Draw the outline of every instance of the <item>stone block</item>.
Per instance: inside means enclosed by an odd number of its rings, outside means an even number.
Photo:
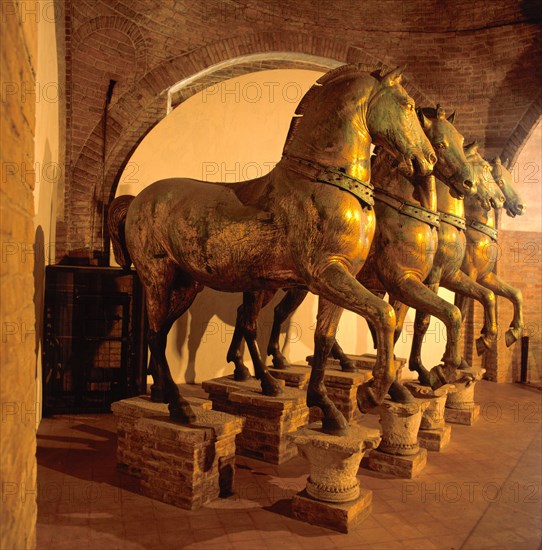
[[[474,402],[469,408],[457,409],[446,407],[444,412],[445,422],[471,426],[470,425],[474,424],[478,418],[480,413],[480,405]]]
[[[273,397],[263,395],[259,381],[252,379],[245,382],[236,382],[231,375],[203,382],[202,387],[209,395],[214,410],[221,411],[243,417],[246,421],[243,429],[236,439],[236,453],[274,464],[281,464],[297,455],[297,448],[285,435],[307,424],[309,413],[306,403],[306,391],[291,387],[284,387],[283,394]]]
[[[439,452],[449,444],[451,437],[451,426],[447,425],[442,427],[431,429],[420,429],[418,433],[418,441],[420,446],[430,451],[434,451]]]
[[[372,375],[372,371],[376,360],[376,354],[364,354],[360,355],[352,354],[347,354],[347,356],[354,364],[356,368]],[[397,372],[398,380],[401,380],[401,373],[403,368],[406,364],[406,358],[395,358],[395,365]],[[339,360],[329,357],[327,358],[326,369],[331,368],[341,369]],[[307,357],[307,361],[309,365],[313,365],[313,355]]]
[[[417,476],[425,468],[427,461],[427,450],[421,447],[416,454],[404,456],[402,455],[394,455],[383,452],[376,449],[368,452],[361,462],[361,466],[382,473],[395,477],[402,478],[411,479]]]
[[[347,533],[354,527],[358,525],[368,517],[372,510],[372,491],[367,489],[361,488],[359,497],[353,501],[341,503],[324,502],[310,497],[305,489],[293,497],[292,504],[292,516],[297,519],[311,524],[335,530],[343,533]]]
[[[178,423],[170,419],[167,405],[152,403],[147,397],[136,397],[111,404],[118,421],[118,435],[117,458],[119,468],[139,477],[141,481],[140,487],[143,494],[170,504],[193,510],[214,499],[231,494],[234,478],[236,437],[240,432],[244,422],[242,418],[211,410],[211,402],[195,398],[188,398],[196,417],[195,421],[189,425]]]

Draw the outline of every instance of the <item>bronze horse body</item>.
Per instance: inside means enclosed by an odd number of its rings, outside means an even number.
[[[514,305],[514,315],[510,326],[505,335],[505,341],[508,348],[520,337],[523,330],[522,295],[520,290],[508,284],[494,272],[497,258],[495,247],[497,240],[497,231],[495,227],[495,214],[493,210],[487,211],[483,209],[476,203],[468,200],[465,205],[467,224],[467,250],[461,268],[463,272],[482,286],[497,295],[507,298]],[[497,157],[491,164],[491,172],[494,180],[504,195],[504,208],[509,216],[514,217],[525,214],[526,207],[524,202],[514,188],[512,175],[505,164]],[[456,294],[456,304],[464,313],[468,296]]]
[[[466,231],[465,212],[467,201],[483,212],[491,212],[493,207],[501,207],[504,201],[504,197],[491,176],[488,163],[478,155],[475,144],[466,147],[466,156],[472,164],[474,178],[479,184],[479,188],[486,189],[486,194],[466,197],[464,201],[459,201],[450,195],[442,183],[437,182],[438,209],[441,217],[441,222],[438,232],[438,248],[432,269],[425,282],[436,294],[440,286],[467,297],[476,299],[484,306],[485,320],[481,335],[477,342],[477,348],[479,355],[491,346],[497,335],[497,329],[494,294],[461,271],[467,247],[468,236]],[[415,319],[413,339],[409,361],[409,369],[418,373],[420,381],[427,385],[437,386],[446,381],[452,381],[453,373],[442,373],[437,369],[433,371],[436,376],[431,376],[422,363],[421,352],[424,338],[430,322],[430,313],[417,308]],[[396,330],[400,331],[402,327],[399,322]],[[465,366],[462,359],[460,364]]]
[[[434,256],[437,251],[437,229],[439,222],[437,211],[437,198],[434,178],[406,178],[393,167],[392,159],[384,152],[379,152],[373,159],[372,178],[376,186],[375,195],[376,232],[369,257],[357,277],[358,281],[382,297],[388,291],[391,299],[399,305],[399,298],[410,306],[422,309],[436,315],[445,322],[449,333],[448,344],[443,360],[451,370],[460,367],[461,357],[458,344],[461,321],[460,311],[453,305],[439,297],[424,285],[424,281],[431,270]],[[452,192],[458,197],[468,188],[470,192],[478,191],[475,180],[471,178],[472,168],[464,153],[463,138],[453,125],[454,114],[447,120],[442,109],[419,110],[419,116],[425,132],[437,152],[436,174],[445,180]],[[285,358],[280,352],[278,343],[281,324],[303,300],[307,293],[307,289],[295,288],[289,291],[275,310],[275,316],[268,351],[276,368],[285,368]],[[243,322],[248,317],[253,319],[254,313],[247,313],[253,303],[246,300],[239,310],[238,321],[227,359],[235,362],[237,373],[243,369],[240,348]],[[344,370],[352,370],[349,360],[335,341],[331,354],[340,360]],[[390,388],[390,396],[404,398],[400,385],[395,382]],[[273,293],[260,297],[259,307],[270,299]],[[407,308],[397,308],[396,314],[406,314]],[[446,195],[449,188],[443,185]]]
[[[374,231],[374,215],[369,194],[371,141],[392,153],[404,171],[429,175],[436,160],[433,150],[417,120],[413,101],[400,84],[401,71],[396,70],[379,79],[350,64],[334,70],[322,76],[303,98],[290,127],[281,162],[265,177],[233,185],[176,178],[158,181],[145,189],[135,198],[120,198],[112,202],[110,230],[118,263],[127,268],[132,260],[146,292],[152,372],[164,390],[163,399],[168,403],[171,417],[183,422],[192,422],[194,415],[171,376],[165,355],[167,335],[174,321],[188,309],[199,291],[205,286],[224,291],[257,291],[303,285],[319,296],[318,320],[315,335],[315,364],[312,370],[307,395],[307,405],[320,407],[323,412],[323,429],[330,433],[344,433],[348,427],[345,419],[327,395],[323,381],[325,361],[331,347],[342,307],[347,308],[369,319],[376,328],[379,345],[377,370],[387,373],[364,388],[365,394],[381,403],[395,377],[393,354],[394,313],[389,305],[369,292],[355,278],[368,254]],[[281,388],[261,364],[257,373],[265,394],[277,395]],[[258,356],[255,345],[250,352]]]

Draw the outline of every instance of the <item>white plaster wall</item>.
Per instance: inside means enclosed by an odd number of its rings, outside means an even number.
[[[250,74],[224,82],[190,98],[171,113],[149,133],[134,153],[121,178],[116,195],[136,194],[151,183],[164,177],[181,176],[213,181],[242,181],[265,173],[279,160],[291,118],[300,99],[321,73],[301,70],[276,70]],[[241,303],[241,294],[220,293],[206,288],[197,298],[187,314],[174,325],[168,340],[167,356],[174,378],[179,382],[198,382],[232,372],[232,365],[226,363],[226,354],[233,331],[237,306]],[[312,353],[317,303],[316,297],[309,296],[292,318],[283,336],[284,351],[291,362],[302,361]],[[344,312],[337,336],[345,352],[360,353],[373,351],[371,336],[364,320],[349,312]],[[424,357],[429,367],[439,362],[444,348],[443,331],[432,323],[424,350]],[[259,343],[264,352],[272,322],[273,306],[278,302],[276,298],[261,314]],[[408,356],[413,313],[408,315],[405,334],[396,349],[397,356]]]

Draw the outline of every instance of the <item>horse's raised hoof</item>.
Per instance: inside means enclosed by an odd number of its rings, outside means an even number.
[[[170,414],[171,419],[183,424],[190,424],[196,421],[196,416],[187,402],[183,402],[177,400],[177,401],[170,403],[168,407]]]
[[[243,382],[248,380],[252,378],[250,372],[246,366],[242,365],[235,367],[233,375],[234,380]]]
[[[370,382],[367,382],[358,387],[356,399],[357,398],[358,409],[363,413],[367,413],[382,403],[378,400],[375,394],[374,390],[370,384]]]
[[[476,351],[478,356],[480,356],[487,351],[491,346],[491,342],[484,336],[480,336],[476,341]]]
[[[158,403],[168,403],[165,399],[164,393],[162,387],[155,384],[152,384],[150,390],[150,396],[151,402]]]
[[[446,384],[451,384],[456,380],[457,376],[457,372],[455,368],[447,367],[443,365],[439,365],[430,370],[429,374],[430,380],[430,384],[433,389],[437,389]]]
[[[423,366],[418,364],[409,364],[409,370],[418,374],[418,380],[421,386],[431,386],[430,375],[429,371]]]
[[[283,387],[278,381],[270,376],[262,378],[261,382],[261,386],[263,395],[274,397],[281,396],[284,392]]]
[[[510,327],[505,334],[505,342],[507,347],[509,347],[513,344],[519,339],[520,331],[519,329]]]
[[[415,399],[407,388],[400,383],[396,381],[394,381],[389,388],[388,393],[393,401],[399,403],[408,403],[415,402]]]
[[[344,436],[348,435],[349,431],[349,426],[346,420],[340,412],[339,415],[335,415],[330,417],[324,417],[322,420],[322,431],[327,434],[337,436]]]

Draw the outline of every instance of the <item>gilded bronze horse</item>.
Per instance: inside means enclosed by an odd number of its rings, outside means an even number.
[[[499,296],[507,298],[514,305],[514,315],[510,326],[505,335],[505,342],[508,347],[518,340],[524,328],[522,309],[522,294],[520,290],[508,284],[494,272],[497,259],[496,249],[497,237],[497,230],[495,226],[495,214],[493,210],[485,211],[475,202],[468,200],[465,205],[467,224],[467,249],[461,269],[467,275],[485,288]],[[505,164],[497,157],[491,164],[491,172],[494,180],[504,195],[504,208],[509,216],[514,217],[526,213],[526,205],[514,188],[512,175]],[[464,313],[468,296],[456,294],[456,304]],[[477,158],[481,159],[478,153]]]
[[[393,354],[394,313],[390,306],[363,287],[355,278],[367,256],[374,232],[373,200],[370,179],[370,141],[389,151],[406,173],[430,174],[437,158],[416,117],[414,102],[401,85],[401,71],[397,69],[380,78],[362,71],[357,65],[346,65],[326,73],[310,89],[299,104],[287,136],[282,159],[270,173],[260,178],[236,184],[208,183],[191,179],[173,178],[158,181],[145,189],[136,198],[117,198],[110,206],[110,230],[116,258],[121,266],[128,267],[132,260],[146,292],[151,366],[156,382],[164,388],[163,399],[169,404],[170,416],[182,422],[191,422],[195,416],[172,378],[165,355],[166,338],[173,322],[189,308],[197,294],[205,286],[228,292],[267,290],[303,285],[319,296],[319,310],[315,338],[315,360],[307,394],[307,405],[320,407],[323,412],[323,428],[330,433],[344,433],[348,427],[345,419],[327,395],[323,381],[325,361],[333,342],[342,306],[368,318],[376,328],[379,345],[377,369],[386,373],[364,390],[376,401],[382,401],[395,377]],[[263,367],[257,372],[264,394],[277,395],[281,388]],[[254,359],[258,354],[255,344],[250,350]]]
[[[485,196],[480,193],[471,197],[466,197],[464,201],[459,201],[450,195],[442,183],[437,183],[438,208],[441,222],[438,232],[438,248],[431,271],[425,281],[426,285],[437,293],[440,286],[467,297],[474,298],[484,306],[485,320],[481,335],[477,342],[477,350],[480,354],[491,346],[497,336],[497,329],[494,294],[461,271],[467,247],[468,233],[465,218],[465,211],[469,206],[487,214],[495,207],[501,208],[505,198],[492,177],[489,164],[477,154],[476,144],[466,146],[466,155],[472,165],[473,177],[477,182],[480,189],[485,189]],[[437,368],[432,371],[433,377],[422,364],[421,350],[430,320],[430,313],[417,308],[414,325],[414,333],[409,362],[409,369],[418,373],[421,384],[437,386],[446,381],[453,381],[454,372],[443,372]],[[397,326],[398,333],[402,328],[403,314]],[[451,336],[447,332],[448,343]],[[458,319],[461,325],[462,317]],[[456,352],[460,354],[459,346]]]
[[[435,180],[432,176],[424,178],[416,177],[406,178],[393,165],[393,159],[384,151],[380,151],[373,159],[372,180],[377,188],[375,192],[376,231],[369,256],[357,278],[363,285],[381,296],[388,292],[392,300],[398,304],[400,299],[411,306],[430,312],[444,321],[449,331],[448,345],[442,362],[453,371],[460,366],[459,335],[461,323],[460,311],[453,305],[439,297],[424,285],[424,280],[430,272],[437,249],[437,228],[439,224]],[[418,110],[418,115],[425,132],[437,153],[434,173],[446,183],[445,192],[449,196],[448,188],[457,198],[466,191],[480,193],[486,190],[477,189],[477,181],[472,178],[472,167],[464,152],[464,138],[453,125],[454,113],[447,120],[443,108]],[[276,368],[285,368],[285,358],[280,352],[278,342],[281,324],[303,300],[307,293],[307,289],[295,288],[289,290],[275,310],[275,316],[268,351]],[[251,298],[246,296],[244,305],[239,309],[236,328],[227,359],[235,361],[235,372],[240,372],[244,369],[240,347],[243,330],[242,323],[249,317],[254,324]],[[350,361],[335,341],[331,353],[340,360],[344,370],[353,370]],[[394,382],[390,388],[390,396],[404,400],[404,391],[398,382]],[[256,298],[259,306],[265,304],[273,294],[269,292]],[[395,312],[405,314],[404,307]],[[361,403],[365,409],[368,404]]]

